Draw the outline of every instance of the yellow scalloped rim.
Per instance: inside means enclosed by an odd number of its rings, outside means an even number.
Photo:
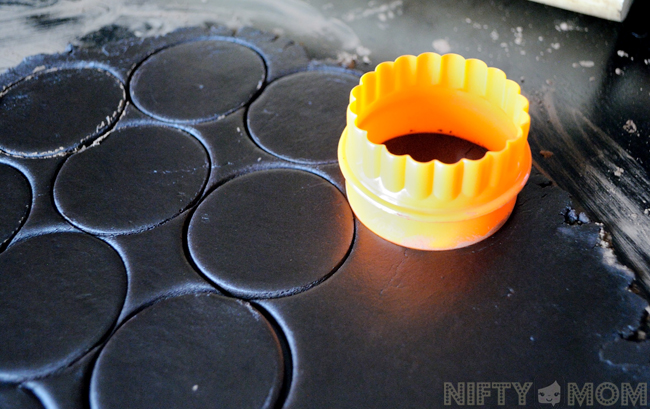
[[[464,58],[455,54],[424,53],[416,57],[410,55],[399,57],[396,61],[379,64],[375,71],[363,75],[358,86],[351,91],[347,115],[347,125],[339,144],[339,162],[347,184],[387,213],[425,222],[450,222],[467,220],[494,212],[513,201],[528,179],[532,162],[527,140],[530,124],[528,100],[520,94],[520,87],[499,69],[490,67],[480,60]],[[446,164],[436,160],[425,163],[416,161],[409,155],[392,155],[383,142],[398,136],[422,132],[447,133],[470,141],[489,149],[484,157],[477,160],[463,159],[455,164]]]

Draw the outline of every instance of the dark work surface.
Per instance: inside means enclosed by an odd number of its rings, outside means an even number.
[[[275,149],[250,131],[264,128],[252,110],[276,84],[290,84],[295,78],[310,77],[310,84],[352,84],[359,73],[308,60],[305,50],[285,38],[247,28],[234,33],[218,26],[180,30],[167,36],[109,42],[98,48],[72,49],[69,53],[34,57],[0,77],[0,86],[15,83],[38,68],[103,67],[129,92],[118,122],[89,146],[73,146],[70,153],[38,159],[0,155],[11,179],[28,181],[33,199],[26,218],[0,255],[0,324],[12,330],[0,333],[0,402],[7,407],[83,408],[140,407],[202,407],[219,401],[225,407],[444,407],[444,382],[534,382],[526,401],[533,406],[538,389],[556,382],[635,384],[650,380],[650,348],[644,339],[646,301],[628,289],[635,276],[618,262],[600,225],[572,218],[570,196],[535,170],[520,196],[511,219],[490,239],[460,250],[440,252],[411,251],[380,239],[355,220],[344,198],[344,189],[334,152],[341,125],[329,124],[309,103],[286,107],[286,123],[307,130],[325,122],[324,133],[301,133],[295,146],[279,135]],[[182,111],[148,115],[133,104],[132,74],[146,61],[195,41],[207,42],[237,55],[247,47],[265,62],[259,94],[229,99],[231,105],[190,120]],[[305,92],[322,105],[345,108],[347,96],[343,91],[317,93],[300,81],[282,91],[289,96]],[[172,71],[169,78],[184,78],[187,87],[220,82]],[[192,61],[192,72],[211,72],[215,61]],[[9,208],[25,213],[25,192]],[[513,388],[504,395],[509,407],[518,404]],[[99,126],[102,120],[78,111],[86,122]],[[494,388],[486,405],[498,405]]]

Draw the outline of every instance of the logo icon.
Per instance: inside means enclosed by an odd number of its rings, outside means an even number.
[[[560,403],[561,397],[561,388],[559,384],[555,381],[554,383],[544,388],[538,389],[538,402],[542,404],[552,404],[553,407],[558,403]]]

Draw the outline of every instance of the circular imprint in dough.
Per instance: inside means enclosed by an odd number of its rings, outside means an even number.
[[[127,279],[125,268],[121,259],[115,250],[107,244],[91,236],[77,233],[54,233],[30,238],[9,247],[0,257],[0,329],[0,381],[15,382],[44,375],[69,364],[95,346],[113,326],[120,312],[126,295]]]
[[[130,91],[132,99],[139,108],[148,114],[161,120],[175,122],[199,122],[214,119],[227,114],[246,104],[258,91],[262,86],[265,78],[265,64],[259,54],[247,47],[232,42],[211,40],[186,43],[165,49],[153,55],[140,66],[132,77]]]
[[[189,250],[194,261],[204,274],[219,286],[236,295],[248,298],[274,297],[295,293],[309,288],[331,274],[343,261],[351,245],[354,233],[353,215],[345,198],[329,181],[308,172],[284,169],[276,169],[256,172],[234,179],[215,190],[200,204],[191,220],[188,232]]]
[[[245,302],[212,294],[190,294],[162,301],[144,310],[127,322],[112,336],[98,358],[91,380],[90,399],[92,409],[151,408],[269,408],[274,406],[281,388],[284,367],[280,344],[271,326],[261,314]]]
[[[31,201],[31,188],[29,183],[25,176],[18,170],[8,165],[0,164],[0,186],[2,187],[0,205],[0,249],[18,230],[27,216],[29,212]]]
[[[207,179],[209,168],[207,152],[197,139],[180,130],[159,126],[124,127],[110,134],[103,143],[72,156],[64,163],[54,184],[54,195],[57,208],[71,223],[95,234],[122,234],[141,231],[155,226],[178,215],[190,205],[200,193]]]
[[[72,151],[84,144],[91,142],[107,130],[118,118],[125,104],[125,91],[120,81],[106,71],[97,69],[84,68],[82,69],[58,69],[40,72],[13,85],[0,95],[0,150],[14,156],[27,157],[48,157]]]
[[[346,112],[351,89],[359,83],[359,78],[350,74],[328,71],[310,71],[295,74],[285,77],[271,83],[251,106],[248,112],[248,124],[252,137],[261,147],[277,156],[291,161],[303,163],[333,163],[337,161],[337,146],[346,124]]]

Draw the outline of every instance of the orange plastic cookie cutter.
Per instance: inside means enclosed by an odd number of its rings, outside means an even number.
[[[347,115],[347,125],[340,139],[338,150],[339,164],[345,178],[348,200],[358,219],[372,231],[387,240],[406,247],[427,250],[444,250],[468,246],[491,236],[507,221],[515,205],[516,197],[528,180],[532,162],[530,148],[527,141],[530,124],[527,99],[521,95],[519,85],[506,77],[503,71],[490,67],[480,60],[464,58],[455,54],[424,53],[418,56],[401,56],[396,61],[380,63],[374,72],[366,73],[351,92]],[[395,137],[414,133],[445,133],[470,141],[487,149],[486,154],[479,160],[463,159],[451,165],[436,160],[424,163],[416,161],[409,155],[392,155],[383,143]]]

